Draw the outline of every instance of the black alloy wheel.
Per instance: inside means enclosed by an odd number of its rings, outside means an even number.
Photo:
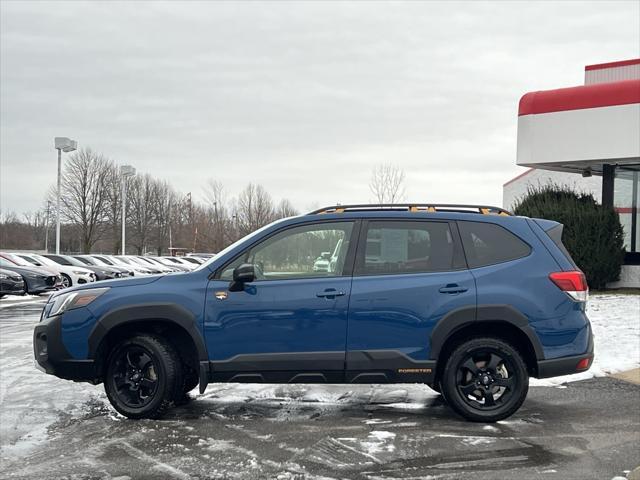
[[[158,382],[158,378],[153,360],[150,353],[141,347],[136,345],[132,345],[125,349],[120,350],[117,357],[113,359],[114,363],[113,378],[119,398],[123,403],[129,407],[136,408],[145,406],[152,400],[157,390]]]
[[[123,341],[114,348],[108,358],[104,382],[107,395],[114,408],[120,413],[130,418],[158,418],[181,397],[183,384],[182,369],[178,355],[172,345],[159,335],[141,334]]]
[[[442,379],[443,394],[453,409],[467,419],[475,421],[492,422],[506,418],[514,413],[522,405],[528,390],[528,372],[521,356],[515,348],[502,340],[493,338],[480,338],[466,341],[453,351],[447,362]]]

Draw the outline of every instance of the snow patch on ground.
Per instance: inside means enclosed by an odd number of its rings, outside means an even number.
[[[367,440],[359,442],[366,453],[372,455],[383,452],[393,452],[396,446],[392,443],[396,437],[395,433],[387,431],[373,431],[369,433]]]
[[[582,373],[546,379],[531,379],[530,386],[561,386],[563,383],[604,376],[640,367],[640,294],[597,294],[591,296],[587,305],[587,314],[591,322],[594,338],[595,351],[593,364],[589,371]]]

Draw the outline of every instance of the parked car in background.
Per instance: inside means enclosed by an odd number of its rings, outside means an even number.
[[[188,252],[187,257],[193,257],[201,259],[205,261],[211,258],[217,254],[213,253],[189,253]]]
[[[195,265],[196,267],[204,263],[204,260],[198,258],[196,257],[183,256],[179,257],[164,257],[167,258],[176,258],[186,263],[190,263]]]
[[[121,278],[121,273],[110,268],[93,265],[89,262],[84,262],[75,257],[67,255],[45,254],[44,256],[61,265],[72,266],[79,266],[91,270],[96,276],[96,280],[100,281],[101,280]]]
[[[93,255],[89,254],[84,254],[82,255],[73,255],[72,257],[76,260],[83,262],[85,265],[94,267],[101,268],[106,271],[113,271],[120,274],[120,277],[116,276],[116,278],[132,276],[131,270],[123,267],[109,264],[97,258]]]
[[[16,254],[7,252],[0,252],[0,257],[4,258],[19,266],[30,267],[37,266],[42,269],[53,275],[59,276],[60,273],[58,269],[49,266],[43,265],[35,265],[31,262],[23,258]],[[62,286],[62,277],[60,277],[60,283]]]
[[[128,256],[132,259],[139,262],[143,265],[147,265],[147,264],[163,273],[173,273],[179,271],[179,270],[172,267],[169,267],[156,260],[151,257],[145,256],[137,256]]]
[[[80,285],[96,281],[96,274],[90,270],[84,267],[63,265],[41,255],[35,254],[28,254],[16,253],[16,255],[31,263],[36,266],[39,266],[55,270],[62,278],[62,287],[67,288],[76,285]]]
[[[151,270],[135,263],[126,261],[119,257],[114,255],[105,255],[103,254],[99,257],[103,257],[109,260],[116,266],[127,268],[134,271],[136,275],[150,275],[155,274]]]
[[[159,261],[167,265],[176,266],[180,266],[185,268],[189,271],[194,270],[199,264],[196,262],[193,263],[184,261],[180,258],[176,257],[166,256],[164,257],[154,257]]]
[[[61,287],[61,278],[39,267],[31,266],[21,266],[3,257],[0,257],[0,268],[14,272],[21,275],[25,283],[25,289],[26,293],[36,295],[41,293],[53,291]]]
[[[0,268],[0,299],[6,295],[25,295],[25,283],[23,277],[18,273],[5,269]]]
[[[146,270],[152,274],[160,274],[165,273],[160,269],[146,263],[143,263],[133,257],[120,255],[113,256],[120,261],[125,263],[130,266],[135,267],[141,268]]]
[[[131,268],[122,264],[116,264],[116,262],[108,257],[108,255],[100,254],[91,254],[90,256],[95,259],[102,264],[116,268],[122,271],[124,276],[135,276],[135,271]]]

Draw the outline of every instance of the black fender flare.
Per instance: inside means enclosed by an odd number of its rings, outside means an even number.
[[[88,338],[89,358],[95,359],[98,349],[106,335],[114,328],[131,322],[145,322],[162,321],[177,324],[185,330],[193,341],[196,348],[198,358],[200,362],[208,362],[208,356],[205,341],[199,330],[193,313],[181,306],[173,303],[149,303],[145,304],[130,305],[112,310],[103,315],[95,324]]]
[[[430,359],[437,360],[443,347],[452,334],[469,325],[480,322],[499,321],[508,323],[518,328],[528,339],[535,353],[537,361],[544,360],[544,352],[537,336],[529,323],[528,319],[520,311],[509,305],[495,304],[497,305],[484,305],[461,307],[450,312],[437,323],[431,334],[431,342]]]

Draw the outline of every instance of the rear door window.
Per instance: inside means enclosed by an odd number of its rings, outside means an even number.
[[[378,275],[432,272],[454,270],[454,241],[448,222],[422,221],[369,221],[367,229],[365,242],[360,250],[356,270],[356,275]]]
[[[474,268],[501,263],[528,256],[531,251],[530,246],[518,237],[501,226],[492,223],[465,221],[459,221],[458,224],[469,268]]]

